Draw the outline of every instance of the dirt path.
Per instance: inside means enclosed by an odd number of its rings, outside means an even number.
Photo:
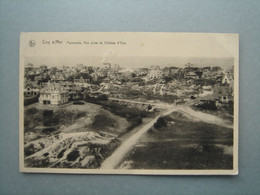
[[[151,128],[160,116],[158,116],[145,125],[138,131],[127,139],[115,150],[113,154],[104,161],[103,162],[100,168],[101,169],[113,169],[117,167],[117,166],[131,149],[132,149],[132,147],[136,145],[136,144],[142,136],[143,135]],[[175,107],[170,109],[161,115],[166,115],[179,109],[179,107]]]
[[[187,114],[191,117],[197,119],[206,123],[214,124],[217,125],[228,128],[233,128],[233,124],[232,124],[228,121],[220,118],[214,115],[209,114],[198,111],[196,111],[191,108],[187,106],[183,106],[185,107],[181,107],[180,110]]]
[[[153,105],[159,108],[166,109],[166,108],[168,109],[172,107],[172,105],[170,104],[165,103],[151,102],[147,102],[147,101],[145,102],[133,100],[128,100],[116,98],[109,98],[109,100],[114,100],[123,102],[134,103],[140,104]]]
[[[134,147],[139,140],[154,124],[160,116],[165,116],[170,114],[175,111],[181,111],[189,115],[194,118],[196,118],[204,122],[208,123],[215,124],[230,128],[233,128],[233,126],[229,124],[225,121],[224,120],[213,115],[208,114],[197,111],[195,111],[189,107],[185,105],[181,105],[181,106],[168,107],[168,110],[163,113],[145,125],[139,130],[127,139],[113,152],[111,156],[106,159],[102,164],[100,168],[101,169],[113,169],[117,167],[122,161],[130,150]]]

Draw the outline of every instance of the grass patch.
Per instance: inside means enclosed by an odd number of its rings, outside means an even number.
[[[223,127],[198,121],[194,121],[188,118],[183,114],[179,112],[175,112],[170,115],[157,120],[157,128],[153,127],[141,140],[140,145],[138,145],[131,151],[125,161],[132,161],[131,168],[138,169],[142,168],[149,169],[233,169],[233,163],[232,149],[233,143],[233,129]],[[231,154],[224,151],[225,148],[231,149]]]

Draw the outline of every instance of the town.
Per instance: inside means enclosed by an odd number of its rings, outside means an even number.
[[[24,121],[25,131],[25,159],[27,166],[32,167],[100,168],[110,166],[111,162],[108,157],[113,156],[113,152],[129,139],[134,139],[136,132],[154,132],[153,140],[158,129],[163,129],[165,133],[176,127],[177,122],[184,125],[193,123],[203,130],[205,126],[202,116],[200,124],[195,123],[194,119],[188,118],[187,113],[191,115],[193,112],[205,114],[205,118],[213,116],[222,119],[229,124],[220,129],[222,121],[217,124],[213,122],[209,128],[217,130],[215,137],[210,134],[204,135],[205,130],[196,136],[209,137],[203,144],[199,143],[188,144],[189,148],[187,155],[198,152],[202,156],[213,150],[219,152],[215,157],[223,160],[222,164],[218,162],[206,165],[199,161],[192,166],[186,161],[187,167],[182,167],[184,162],[173,162],[170,156],[165,158],[169,158],[165,163],[165,168],[225,168],[232,169],[232,157],[233,131],[232,127],[233,123],[234,67],[209,66],[201,66],[190,63],[185,64],[180,67],[172,66],[151,65],[146,67],[131,68],[107,62],[96,66],[88,66],[81,64],[76,64],[72,66],[56,66],[44,65],[36,66],[30,63],[25,66],[24,73],[24,95],[25,117]],[[109,168],[142,168],[143,158],[134,155],[140,152],[142,156],[145,149],[134,148],[137,143],[137,139],[131,141],[131,146],[125,146],[122,156],[127,154],[129,158],[113,160],[113,165]],[[162,168],[160,163],[153,163],[150,168]],[[174,147],[175,152],[184,150],[183,146],[179,148]],[[174,136],[182,136],[176,129]],[[92,141],[87,141],[89,136],[93,137]],[[215,145],[207,142],[215,140]],[[69,138],[65,133],[71,133]],[[191,129],[188,136],[193,134]],[[221,148],[220,152],[214,148]],[[160,148],[165,143],[157,142],[161,144]],[[144,129],[146,124],[150,127]],[[216,139],[223,138],[221,142]]]
[[[80,64],[70,67],[54,67],[48,68],[45,64],[39,67],[35,67],[31,64],[27,64],[25,68],[25,82],[24,89],[25,103],[34,101],[38,101],[42,104],[58,105],[72,101],[82,100],[88,96],[95,97],[105,95],[111,98],[129,99],[141,101],[147,101],[151,100],[172,103],[183,102],[200,97],[200,103],[209,104],[213,104],[220,107],[224,104],[233,102],[234,81],[233,68],[224,71],[219,66],[212,67],[208,66],[199,68],[188,63],[184,68],[170,67],[151,66],[150,68],[140,68],[133,70],[123,68],[117,64],[113,65],[109,63],[104,63],[99,67],[84,66]],[[57,92],[53,89],[59,89]]]

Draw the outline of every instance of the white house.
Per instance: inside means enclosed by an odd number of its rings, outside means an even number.
[[[229,84],[234,80],[233,75],[232,73],[226,73],[223,75],[222,82],[224,84]]]
[[[40,92],[39,103],[41,104],[48,105],[46,104],[57,105],[63,104],[67,102],[69,97],[68,91],[65,90],[60,84],[56,83],[48,83],[48,85],[44,88],[40,90]]]
[[[152,79],[157,79],[162,77],[162,71],[158,68],[156,69],[154,69],[150,70],[149,74],[149,78]]]

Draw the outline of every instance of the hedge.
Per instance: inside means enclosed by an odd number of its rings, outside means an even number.
[[[24,99],[24,106],[32,104],[38,102],[38,96],[33,96],[35,97],[32,97]]]

